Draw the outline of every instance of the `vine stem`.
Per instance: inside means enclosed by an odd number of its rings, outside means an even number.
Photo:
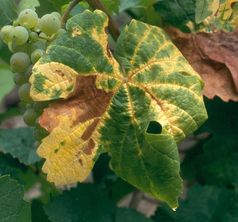
[[[118,26],[115,22],[110,15],[110,14],[103,4],[98,0],[86,0],[86,1],[93,10],[98,9],[102,11],[107,14],[107,15],[109,19],[109,31],[111,34],[114,40],[117,40],[118,36],[119,38],[120,32]],[[70,13],[75,6],[80,2],[83,0],[72,0],[62,17],[61,24],[62,27],[64,27],[68,18]]]
[[[70,13],[75,6],[81,1],[83,0],[74,0],[72,1],[71,1],[68,7],[62,17],[61,24],[62,27],[64,27],[68,18]]]

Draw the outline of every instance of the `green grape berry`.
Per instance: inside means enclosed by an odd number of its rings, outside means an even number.
[[[49,135],[48,131],[47,131],[43,128],[39,126],[41,125],[37,124],[37,120],[36,119],[36,123],[33,134],[35,135],[33,136],[37,139],[36,140],[40,141],[41,140],[48,135]]]
[[[32,69],[33,65],[30,65],[27,69],[25,73],[24,72],[25,79],[29,80],[30,77],[32,73]]]
[[[46,108],[48,106],[48,102],[35,102],[33,105],[34,110],[40,115],[42,113],[45,107]]]
[[[45,33],[41,32],[39,35],[40,38],[46,40],[50,39],[49,38]]]
[[[22,85],[19,89],[18,94],[20,99],[25,102],[31,101],[30,94],[30,84],[28,83],[26,83]]]
[[[39,39],[39,37],[37,33],[35,32],[31,32],[30,34],[30,38],[31,42],[37,42]]]
[[[33,107],[33,103],[31,102],[27,103],[25,103],[24,106],[24,111],[27,109],[31,109]]]
[[[16,85],[20,85],[19,86],[25,83],[26,83],[26,79],[24,75],[21,73],[16,73],[13,78]]]
[[[49,14],[44,15],[41,19],[40,17],[39,23],[39,26],[40,30],[46,34],[46,35],[50,36],[56,33],[60,29],[61,25],[60,19],[55,15]]]
[[[26,124],[30,126],[34,126],[35,124],[35,122],[38,116],[37,115],[37,114],[34,109],[27,109],[23,115],[23,119]]]
[[[13,31],[12,29],[10,36],[11,36],[12,43],[13,42],[18,45],[22,45],[26,43],[29,37],[29,36],[28,32],[26,28],[21,26],[16,26],[18,27],[14,27]]]
[[[4,42],[7,44],[11,41],[11,33],[14,28],[13,26],[9,25],[5,26],[1,29],[1,30],[0,34],[1,38],[3,41]]]
[[[36,27],[38,22],[38,16],[37,14],[34,10],[30,9],[26,9],[24,10],[19,14],[18,19],[19,24],[29,29]]]
[[[30,65],[31,64],[30,59],[28,55],[29,54],[27,54],[23,52],[18,52],[14,54],[13,54],[10,60],[10,62],[11,68],[13,72],[18,72],[22,73],[25,72]]]
[[[57,12],[53,12],[50,14],[56,16],[60,21],[61,19],[61,14]]]
[[[28,45],[26,44],[22,45],[18,45],[14,43],[16,42],[9,42],[8,45],[9,50],[14,53],[17,52],[26,52],[27,54],[28,50]]]
[[[37,49],[33,51],[31,55],[31,60],[34,65],[43,55],[44,53],[44,50],[41,49]]]
[[[42,39],[41,39],[36,42],[30,44],[29,47],[29,52],[31,52],[31,53],[37,49],[41,49],[45,51],[46,50],[47,42],[46,40]]]
[[[19,22],[16,20],[15,21],[14,20],[12,24],[14,27],[19,26]]]

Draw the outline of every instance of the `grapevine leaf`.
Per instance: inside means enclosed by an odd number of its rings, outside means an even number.
[[[94,182],[97,184],[103,184],[110,193],[110,197],[113,201],[117,202],[121,200],[127,195],[130,193],[135,191],[135,187],[134,187],[128,183],[117,176],[116,176],[114,172],[110,170],[109,166],[110,158],[107,154],[101,154],[95,165],[93,170],[93,174]]]
[[[237,0],[191,0],[193,1],[185,0],[161,0],[155,4],[155,7],[159,14],[160,14],[165,25],[171,25],[178,28],[184,32],[199,31],[208,32],[212,32],[215,30],[223,30],[230,31],[234,30],[237,26],[237,13],[236,13],[238,5]]]
[[[65,191],[61,196],[56,197],[49,203],[44,208],[47,216],[48,216],[50,221],[55,222],[75,221],[86,222],[112,222],[112,217],[116,208],[114,204],[109,200],[104,192],[94,185],[86,184],[82,184],[75,188],[69,191]]]
[[[184,31],[189,31],[189,29],[187,26],[190,21],[195,22],[195,20],[196,0],[162,0],[155,4],[155,7],[157,11],[161,16],[164,21],[168,24],[179,28]]]
[[[6,175],[0,177],[0,221],[9,222],[15,221],[24,222],[30,222],[31,220],[30,204],[24,201],[23,198],[24,193],[21,185],[19,185],[17,181],[10,178],[10,177]]]
[[[46,214],[51,222],[77,221],[84,222],[135,222],[152,222],[152,220],[148,219],[143,215],[139,213],[132,209],[118,208],[116,206],[108,197],[106,193],[96,185],[88,184],[81,184],[76,188],[72,189],[69,191],[65,191],[62,195],[53,198],[51,202],[47,204],[44,208]]]
[[[206,144],[201,147],[198,147],[201,153],[194,155],[191,154],[187,156],[182,166],[185,171],[193,169],[192,175],[200,181],[206,182],[207,184],[231,186],[238,187],[238,174],[237,170],[238,166],[237,136],[237,135],[224,136],[220,135],[214,135]]]
[[[238,26],[238,3],[236,3],[233,8],[233,11],[232,15],[230,19],[230,26],[232,27],[231,31],[237,28]]]
[[[226,136],[233,135],[237,135],[238,133],[238,118],[237,113],[238,107],[238,103],[235,102],[223,103],[222,99],[216,98],[212,100],[206,99],[206,106],[208,111],[209,117],[208,121],[206,123],[203,128],[206,128],[202,130],[206,131],[205,130],[215,134]],[[216,110],[220,110],[220,112],[216,112]]]
[[[25,164],[28,165],[32,164],[40,160],[36,153],[36,149],[34,145],[35,139],[34,141],[33,130],[30,128],[17,128],[13,129],[0,129],[0,151],[11,154],[14,158],[17,158],[20,162]]]
[[[0,28],[5,25],[10,24],[17,16],[17,11],[16,4],[14,0],[0,0]]]
[[[102,152],[108,152],[111,157],[111,167],[119,176],[135,186],[166,202],[172,207],[177,207],[177,198],[181,194],[182,182],[179,173],[179,159],[176,143],[182,140],[204,122],[207,117],[201,93],[202,83],[198,75],[191,67],[162,30],[157,27],[133,20],[124,30],[118,40],[114,58],[108,47],[108,37],[105,31],[109,18],[102,12],[97,10],[94,12],[86,11],[74,17],[67,22],[67,32],[59,37],[48,47],[47,52],[33,68],[33,73],[30,79],[31,85],[31,97],[36,101],[63,99],[52,103],[44,112],[39,121],[40,125],[50,132],[49,136],[44,139],[38,150],[39,155],[47,159],[42,170],[48,174],[48,180],[60,185],[82,181],[86,178],[91,170],[98,155]]]
[[[215,97],[215,96],[219,96],[223,101],[228,102],[229,100],[238,101],[238,62],[237,35],[238,31],[231,32],[201,33],[192,34],[184,33],[176,29],[170,29],[169,33],[177,47],[181,50],[183,54],[190,62],[195,70],[199,73],[205,82],[204,93],[207,97],[211,99]]]
[[[205,186],[195,185],[189,190],[187,199],[185,201],[181,201],[180,206],[176,212],[173,212],[169,209],[165,207],[159,207],[154,217],[154,221],[157,222],[163,221],[164,222],[210,222],[215,221],[228,222],[233,222],[237,221],[238,217],[238,203],[237,205],[238,195],[232,190],[223,188],[223,189],[213,186]]]
[[[218,15],[219,16],[224,20],[228,20],[231,16],[233,12],[233,8],[232,7],[233,3],[234,3],[238,2],[238,0],[225,0],[220,6],[219,8]]]
[[[46,180],[38,175],[34,172],[33,172],[32,168],[26,166],[20,163],[15,159],[13,159],[10,155],[6,155],[2,153],[0,153],[0,176],[4,175],[8,175],[13,179],[18,181],[18,183],[22,185],[25,192],[26,192],[25,195],[27,199],[31,199],[39,195],[40,200],[44,202],[48,202],[52,195],[54,195],[58,192],[54,186],[46,181]],[[1,204],[0,206],[0,211],[1,209]],[[39,189],[40,193],[38,191]],[[35,220],[32,221],[35,222]],[[34,191],[36,190],[37,192]]]
[[[197,31],[204,32],[208,32],[208,33],[220,31],[222,30],[230,32],[236,30],[237,26],[237,13],[238,1],[236,0],[221,0],[223,1],[215,0],[204,0],[202,1],[197,1],[196,16],[196,23],[201,25],[197,26],[196,27]]]
[[[1,153],[0,156],[0,175],[5,175],[5,174],[9,175],[15,179],[18,179],[18,175],[21,174],[21,170],[20,166],[22,166],[17,162],[16,164],[16,161],[9,161],[10,157],[6,155]]]
[[[218,10],[220,1],[218,0],[197,0],[196,3],[195,20],[197,24],[201,23],[204,20],[209,16],[212,15],[214,15],[217,11]]]
[[[39,178],[32,172],[33,171],[22,164],[21,164],[16,160],[11,157],[11,156],[0,153],[0,175],[8,175],[12,178],[16,180],[22,185],[24,186],[24,190],[26,191],[32,187],[36,182],[39,182],[40,178]]]
[[[189,152],[187,154],[182,164],[182,169],[184,177],[194,180],[195,179],[201,182],[214,185],[220,185],[232,187],[238,187],[238,174],[237,170],[238,166],[238,153],[237,144],[238,122],[237,112],[238,108],[238,104],[234,102],[225,103],[217,98],[213,100],[206,100],[206,106],[208,111],[209,119],[206,123],[203,128],[203,133],[204,131],[212,133],[212,137],[204,144],[200,144]],[[215,111],[219,110],[219,112]]]

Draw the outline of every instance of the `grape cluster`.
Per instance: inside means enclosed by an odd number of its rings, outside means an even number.
[[[16,18],[12,25],[7,25],[2,28],[0,32],[0,36],[3,42],[7,44],[9,49],[13,54],[10,60],[10,65],[12,70],[14,74],[14,79],[15,83],[19,86],[18,94],[21,101],[20,105],[24,112],[23,117],[26,124],[30,126],[36,126],[36,133],[41,135],[36,135],[36,137],[42,137],[42,130],[37,124],[37,118],[42,112],[47,103],[36,103],[32,101],[29,94],[30,90],[29,78],[32,72],[32,68],[35,63],[44,55],[46,48],[53,39],[63,31],[61,28],[61,16],[58,12],[54,12],[50,14],[47,14],[39,18],[37,14],[34,10],[30,9],[26,9],[19,13],[17,20]]]

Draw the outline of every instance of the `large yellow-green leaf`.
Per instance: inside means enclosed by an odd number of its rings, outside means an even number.
[[[67,32],[56,39],[47,50],[46,55],[34,66],[31,78],[31,96],[36,101],[62,99],[53,102],[44,112],[40,119],[40,125],[49,131],[49,135],[42,142],[38,150],[39,155],[46,159],[43,169],[48,175],[48,180],[53,182],[58,186],[85,180],[100,153],[107,152],[111,157],[111,168],[121,177],[130,183],[157,198],[167,202],[173,208],[177,207],[177,200],[182,191],[182,181],[179,174],[180,165],[176,143],[180,141],[199,127],[207,117],[201,93],[203,85],[200,78],[160,28],[133,20],[124,30],[118,40],[114,58],[108,47],[108,37],[106,33],[108,18],[103,12],[97,10],[93,12],[86,11],[74,17],[67,22]]]

